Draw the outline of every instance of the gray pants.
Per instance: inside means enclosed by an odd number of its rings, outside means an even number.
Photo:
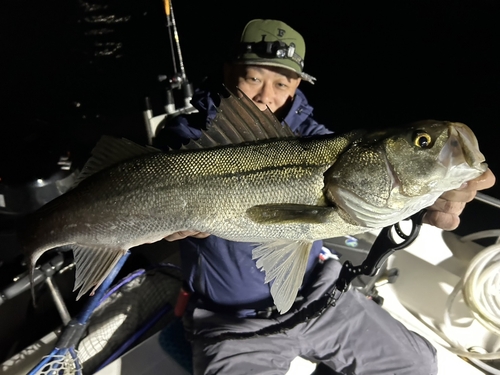
[[[428,375],[437,374],[436,352],[430,343],[417,334],[408,330],[379,306],[354,289],[343,295],[335,306],[331,306],[321,315],[281,333],[244,339],[206,340],[227,332],[254,332],[289,319],[293,313],[288,313],[273,319],[257,318],[243,319],[202,309],[195,309],[189,323],[195,338],[192,343],[194,375],[207,374],[286,374],[293,358],[300,356],[313,362],[321,362],[342,374],[357,375],[373,375],[395,374]],[[341,266],[338,261],[328,260],[324,265],[316,281],[305,297],[301,307],[305,307],[331,289],[339,273]]]

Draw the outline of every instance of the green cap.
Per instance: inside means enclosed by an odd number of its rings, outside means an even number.
[[[282,21],[274,20],[254,19],[247,24],[244,29],[241,37],[240,46],[240,50],[235,62],[250,65],[258,65],[273,66],[285,68],[295,72],[304,80],[314,84],[315,78],[303,72],[305,52],[305,43],[303,38],[299,33]]]

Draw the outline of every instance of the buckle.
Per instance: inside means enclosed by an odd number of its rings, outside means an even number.
[[[256,310],[256,317],[266,319],[271,318],[272,315],[277,311],[275,306],[271,306],[273,307],[269,307],[264,310]]]

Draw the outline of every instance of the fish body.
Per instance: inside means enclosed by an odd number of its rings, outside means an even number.
[[[79,296],[101,283],[121,256],[129,249],[142,244],[155,242],[176,231],[191,230],[207,232],[228,240],[259,243],[253,254],[259,268],[266,272],[266,282],[272,282],[271,293],[279,310],[285,313],[290,307],[302,282],[312,241],[362,232],[395,223],[432,204],[442,192],[453,189],[484,172],[486,164],[471,130],[463,124],[433,121],[421,122],[405,128],[376,132],[354,131],[346,134],[306,138],[295,137],[267,111],[261,113],[246,96],[222,98],[218,114],[199,142],[191,142],[186,149],[164,153],[123,140],[103,136],[83,171],[81,181],[75,188],[50,202],[32,215],[21,238],[32,268],[44,251],[61,246],[72,246],[77,269],[75,289],[82,287]]]

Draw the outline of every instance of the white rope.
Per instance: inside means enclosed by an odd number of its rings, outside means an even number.
[[[498,237],[495,244],[487,247],[477,254],[471,261],[463,277],[457,284],[447,300],[443,327],[452,326],[450,315],[451,307],[461,291],[465,302],[470,309],[475,319],[491,332],[500,337],[500,230],[489,230],[462,237],[462,241],[470,241],[490,237]],[[455,340],[445,335],[443,329],[439,334],[451,347],[447,348],[453,353],[467,358],[481,368],[495,375],[500,375],[499,370],[481,361],[500,359],[500,352],[488,352],[482,353],[472,352],[462,346]]]

